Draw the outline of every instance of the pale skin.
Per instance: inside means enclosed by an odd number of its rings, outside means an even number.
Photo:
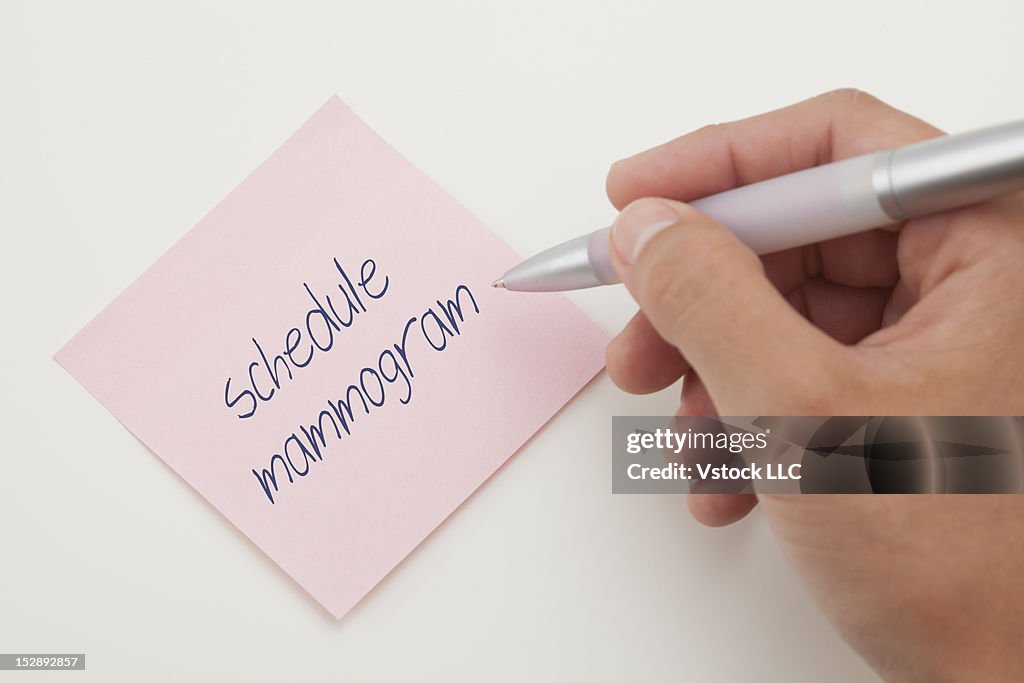
[[[680,415],[1024,415],[1024,193],[866,233],[758,258],[722,227],[683,202],[788,172],[940,135],[939,130],[864,93],[844,89],[747,120],[707,127],[612,165],[607,182],[608,196],[621,212],[611,235],[616,268],[641,309],[606,350],[609,375],[625,391],[645,393],[661,390],[684,376]],[[759,505],[793,568],[842,637],[887,681],[1024,681],[1024,495],[871,496],[689,495],[690,513],[702,523],[715,527],[738,521]],[[653,222],[656,234],[638,238]]]

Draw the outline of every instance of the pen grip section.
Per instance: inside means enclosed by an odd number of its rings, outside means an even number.
[[[691,202],[693,206],[721,223],[758,254],[764,254],[822,241],[892,223],[893,219],[882,209],[873,185],[872,176],[881,153],[872,153],[741,187]]]

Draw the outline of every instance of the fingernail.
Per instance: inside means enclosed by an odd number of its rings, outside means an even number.
[[[659,199],[650,198],[635,201],[628,205],[615,220],[611,231],[612,241],[620,258],[628,264],[634,263],[644,245],[658,233],[679,220],[677,212],[667,203]]]

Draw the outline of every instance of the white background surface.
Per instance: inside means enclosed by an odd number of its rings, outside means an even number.
[[[1024,116],[1019,70],[1024,61],[1024,5],[1017,0],[961,2],[533,2],[281,2],[86,3],[4,0],[0,7],[0,215],[3,301],[0,508],[0,652],[86,652],[86,673],[0,674],[37,680],[298,680],[872,681],[874,676],[834,635],[793,579],[758,515],[723,531],[703,529],[688,518],[682,497],[610,495],[610,415],[666,413],[676,408],[676,388],[645,399],[623,395],[602,375],[346,618],[337,623],[51,361],[51,354],[186,231],[333,93],[338,93],[375,129],[524,254],[609,222],[613,215],[602,190],[610,162],[704,124],[753,114],[841,86],[858,86],[953,131]],[[609,289],[573,297],[599,323],[614,332],[634,310],[624,291]]]

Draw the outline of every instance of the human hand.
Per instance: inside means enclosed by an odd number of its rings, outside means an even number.
[[[856,235],[758,257],[721,226],[683,202],[800,169],[937,136],[941,131],[858,91],[839,91],[736,123],[711,126],[615,164],[608,176],[608,195],[621,213],[612,231],[613,261],[641,310],[607,348],[610,377],[625,390],[641,394],[663,389],[685,374],[680,415],[927,415],[1024,414],[1024,198],[1021,194]],[[791,564],[839,631],[882,675],[897,680],[1024,680],[1024,655],[1018,643],[1024,627],[1024,496],[967,496],[802,496],[761,496],[762,507]],[[759,502],[753,495],[689,495],[690,512],[703,523],[722,526],[742,518]]]

